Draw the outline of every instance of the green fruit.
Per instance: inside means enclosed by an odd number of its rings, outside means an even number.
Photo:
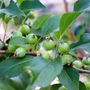
[[[46,52],[42,54],[42,56],[45,60],[49,60],[50,58],[50,54],[47,52]]]
[[[26,52],[27,51],[23,48],[17,48],[15,52],[16,57],[20,58],[25,56]]]
[[[30,34],[26,36],[26,39],[29,44],[35,44],[38,40],[37,36],[34,34]]]
[[[85,82],[85,87],[86,85],[87,90],[90,90],[90,82],[86,81],[88,82]]]
[[[66,53],[69,52],[70,48],[68,44],[66,43],[62,43],[58,45],[58,52],[62,53]]]
[[[62,90],[68,90],[63,86],[59,89]]]
[[[79,68],[81,68],[83,65],[81,61],[79,60],[77,60],[73,62],[74,67]]]
[[[55,44],[53,40],[46,40],[43,44],[44,48],[47,50],[52,50],[55,46]]]
[[[82,61],[85,65],[90,65],[90,57],[86,58],[88,57],[84,57]]]
[[[12,37],[15,37],[22,36],[22,33],[20,31],[16,31],[12,33]]]
[[[35,19],[35,12],[31,11],[29,17],[31,19]]]
[[[19,30],[20,30],[23,35],[26,35],[30,33],[30,29],[28,25],[22,25]]]
[[[72,63],[75,59],[73,56],[69,55],[64,55],[61,57],[62,63],[63,65]]]
[[[16,46],[12,45],[9,44],[8,49],[10,52],[14,52],[16,50]]]
[[[85,65],[83,66],[85,70],[90,70],[90,65]]]

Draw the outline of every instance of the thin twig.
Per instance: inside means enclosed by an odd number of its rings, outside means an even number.
[[[64,4],[64,8],[65,12],[68,12],[68,5],[66,1],[67,0],[63,0]]]
[[[83,73],[90,74],[90,70],[89,70],[77,69],[77,71],[80,71],[78,72]]]
[[[75,35],[73,31],[74,30],[69,29],[71,30],[68,30],[68,33],[70,37],[71,41],[76,42],[77,40]]]
[[[26,52],[27,55],[37,56],[37,53],[33,52]],[[0,54],[5,54],[6,52],[7,54],[6,50],[0,50]],[[15,54],[14,52],[9,52],[7,53]]]
[[[5,39],[7,30],[8,24],[6,24],[4,28],[5,32],[4,33],[3,42],[5,42]],[[3,24],[4,26],[4,23]]]

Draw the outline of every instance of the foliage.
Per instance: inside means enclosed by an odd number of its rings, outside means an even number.
[[[7,4],[6,1],[2,0],[0,2],[0,19],[4,22],[6,26],[10,25],[10,21],[12,24],[13,22],[16,27],[19,27],[23,30],[18,29],[18,32],[14,31],[13,32],[11,37],[7,40],[5,40],[5,36],[2,41],[0,38],[0,89],[5,90],[35,90],[36,87],[40,87],[40,90],[62,90],[63,85],[69,90],[86,90],[86,89],[85,85],[81,82],[79,80],[81,72],[85,73],[90,73],[90,71],[86,70],[82,70],[86,68],[83,67],[89,67],[90,70],[90,64],[89,62],[86,66],[84,62],[83,64],[83,59],[85,56],[85,60],[86,64],[87,62],[90,58],[90,56],[85,54],[83,55],[81,54],[86,52],[90,53],[90,34],[88,33],[83,33],[86,31],[77,31],[78,34],[80,38],[77,39],[76,42],[70,40],[77,36],[68,32],[70,32],[69,28],[74,24],[81,14],[85,13],[88,9],[90,5],[90,0],[79,0],[75,3],[73,12],[68,12],[62,15],[58,15],[44,14],[37,17],[34,17],[36,13],[34,11],[36,10],[43,9],[47,8],[38,0],[17,0],[16,2],[13,0],[8,0]],[[57,77],[58,79],[58,84],[51,84]],[[78,63],[78,69],[75,65],[75,62]],[[78,49],[82,50],[84,52],[78,52]],[[30,16],[31,14],[32,12],[32,17]],[[82,55],[82,57],[80,56],[78,55]],[[29,23],[26,22],[29,21]]]

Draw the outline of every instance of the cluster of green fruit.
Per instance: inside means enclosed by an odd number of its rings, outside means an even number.
[[[62,61],[63,65],[69,64],[70,66],[70,64],[74,66],[73,67],[77,68],[81,68],[85,69],[90,70],[90,57],[85,57],[81,59],[77,58],[74,56],[67,53],[64,53],[64,54],[60,56]]]
[[[49,39],[45,40],[43,43],[43,46],[44,48],[47,52],[46,52],[42,55],[44,59],[49,60],[51,56],[51,53],[47,53],[49,52],[47,51],[53,50],[56,46],[58,53],[68,53],[70,49],[68,44],[67,43],[63,43],[55,44],[56,43],[52,40],[47,40]]]
[[[78,68],[82,68],[88,70],[90,70],[90,57],[85,57],[82,59],[77,59],[71,55],[67,54],[65,54],[61,56],[61,58],[63,65],[70,64],[74,65],[73,66],[73,67]]]
[[[47,52],[49,51],[53,51],[55,48],[56,47],[57,52],[60,53],[60,57],[62,61],[63,65],[70,64],[71,64],[75,67],[77,68],[81,68],[90,69],[90,58],[88,57],[82,59],[84,60],[77,60],[76,58],[69,54],[70,49],[69,44],[64,42],[64,43],[55,44],[54,40],[52,40],[49,38],[44,40],[43,41],[43,46],[42,44],[43,48],[47,51],[43,53],[42,52],[44,51],[40,52],[43,58],[47,60],[50,60],[51,56],[51,53]],[[20,31],[16,31],[12,33],[12,37],[16,37],[20,36],[18,37],[22,36],[27,39],[28,44],[33,46],[37,43],[38,39],[38,38],[35,34],[31,33],[30,34],[30,29],[28,25],[22,25],[19,30]],[[19,58],[24,57],[26,55],[27,49],[24,47],[25,48],[21,47],[17,47],[13,45],[10,45],[9,43],[8,49],[10,52],[14,52],[15,55]]]
[[[19,29],[19,31],[16,31],[12,33],[12,37],[25,37],[28,43],[29,44],[34,45],[37,41],[38,39],[36,35],[32,33],[30,33],[30,29],[28,25],[22,25]],[[24,57],[27,51],[28,50],[24,47],[19,47],[12,45],[9,44],[8,46],[8,50],[11,52],[14,52],[15,55],[20,58],[20,57]]]

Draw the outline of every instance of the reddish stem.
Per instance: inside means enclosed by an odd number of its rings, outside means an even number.
[[[90,70],[88,70],[76,69],[81,73],[83,73],[90,74]]]
[[[65,12],[68,12],[68,5],[66,1],[67,0],[63,0],[64,4],[64,8]]]
[[[37,53],[33,52],[27,52],[26,54],[28,55],[37,56]],[[0,54],[3,54],[7,51],[4,50],[0,50]],[[14,52],[9,52],[12,54],[14,54]]]

